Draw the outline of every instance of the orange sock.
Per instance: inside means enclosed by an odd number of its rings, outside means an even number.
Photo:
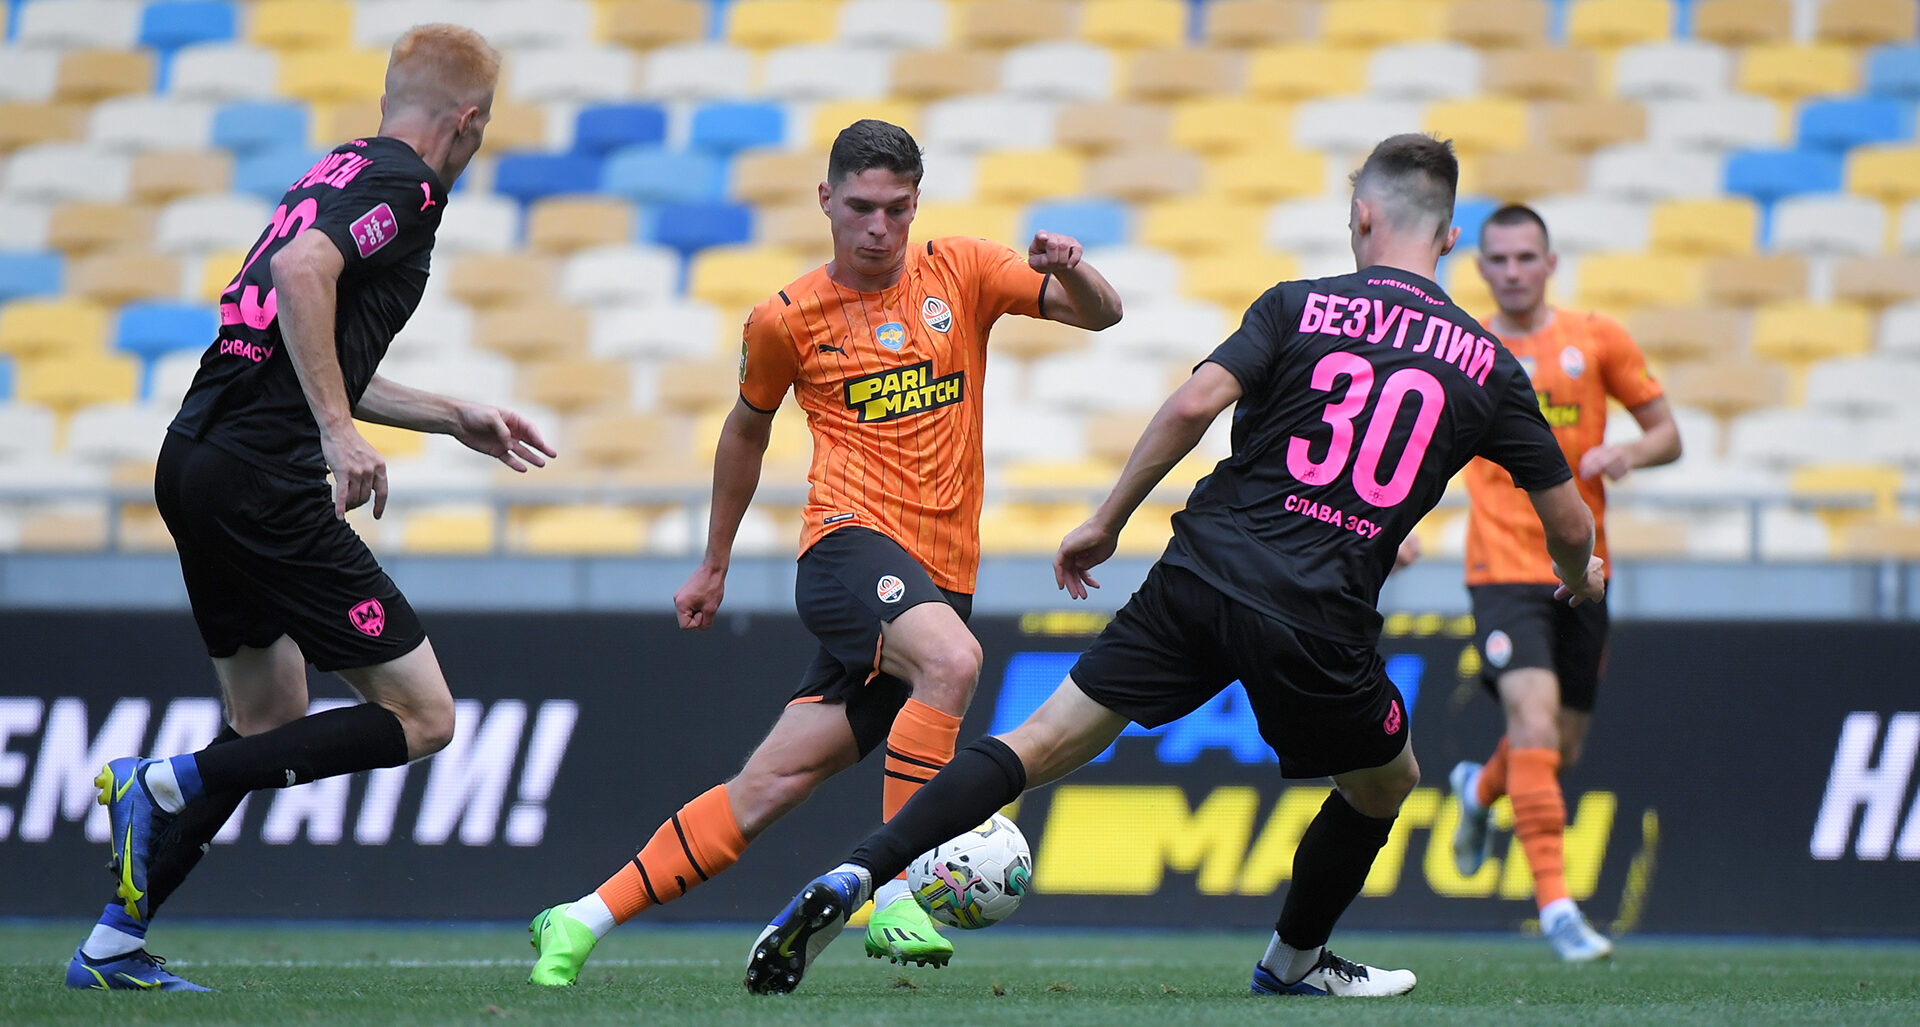
[[[903,805],[953,758],[961,722],[960,718],[936,709],[915,699],[909,698],[893,722],[887,741],[883,787],[883,821],[890,821]]]
[[[1510,754],[1510,795],[1515,821],[1515,833],[1521,842],[1534,876],[1536,900],[1540,908],[1568,896],[1564,876],[1563,842],[1566,820],[1565,803],[1558,779],[1560,755],[1556,748],[1514,748]]]
[[[595,890],[619,923],[624,923],[648,907],[669,902],[736,863],[747,844],[735,818],[724,785],[718,785],[690,801],[658,829],[646,846],[623,868]]]
[[[1485,763],[1479,775],[1476,791],[1476,802],[1482,808],[1486,808],[1507,792],[1509,740],[1503,735],[1494,752]]]

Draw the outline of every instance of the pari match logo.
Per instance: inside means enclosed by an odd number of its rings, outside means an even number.
[[[931,374],[931,360],[851,379],[844,383],[847,407],[857,412],[860,423],[883,422],[960,402],[964,396],[964,372],[956,372],[936,379]]]

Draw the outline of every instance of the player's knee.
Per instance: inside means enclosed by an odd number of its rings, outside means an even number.
[[[957,636],[936,646],[920,664],[919,673],[913,683],[915,693],[925,701],[929,698],[947,700],[964,704],[974,690],[983,662],[983,652],[978,642],[970,633],[960,632]]]
[[[305,696],[301,696],[260,703],[231,703],[228,713],[228,722],[235,732],[244,737],[260,734],[288,724],[305,716],[307,712]]]
[[[410,759],[419,759],[438,752],[445,748],[453,738],[456,718],[454,701],[449,693],[438,695],[409,704],[400,716],[407,739]]]
[[[1535,705],[1519,705],[1509,712],[1508,734],[1511,745],[1518,748],[1552,748],[1557,749],[1561,747],[1561,735],[1556,711],[1546,704]]]
[[[743,833],[751,838],[765,827],[803,803],[827,776],[818,769],[813,767],[772,770],[749,767],[727,784],[728,794]]]

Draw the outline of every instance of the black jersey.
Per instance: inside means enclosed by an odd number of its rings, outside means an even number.
[[[220,296],[220,331],[205,355],[170,430],[216,445],[259,467],[286,476],[304,478],[325,476],[318,428],[283,343],[271,266],[272,258],[294,236],[309,229],[325,232],[346,260],[337,287],[335,344],[349,404],[357,405],[392,340],[416,307],[427,283],[431,250],[447,196],[437,175],[406,142],[374,136],[345,143],[321,159],[288,190],[237,275]]]
[[[1519,362],[1430,280],[1402,270],[1376,266],[1346,276],[1278,284],[1248,308],[1241,326],[1208,357],[1237,377],[1244,391],[1233,414],[1232,454],[1201,481],[1173,522],[1174,536],[1164,560],[1197,573],[1224,593],[1288,623],[1334,641],[1371,645],[1383,621],[1374,606],[1401,541],[1441,497],[1450,478],[1478,454],[1506,468],[1520,487],[1537,491],[1572,477]]]

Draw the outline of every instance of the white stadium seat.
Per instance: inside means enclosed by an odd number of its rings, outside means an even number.
[[[1002,64],[1002,91],[1013,95],[1060,100],[1102,100],[1112,94],[1115,71],[1112,54],[1104,47],[1078,42],[1051,42],[1018,47],[1007,52]]]
[[[150,401],[157,404],[172,404],[176,409],[196,375],[203,353],[197,350],[184,350],[169,353],[159,358],[153,366],[150,392]]]
[[[68,200],[117,201],[125,198],[129,187],[130,164],[128,156],[88,144],[51,143],[25,147],[17,151],[7,165],[7,190],[13,197]]]
[[[396,352],[383,361],[380,370],[381,376],[404,385],[428,389],[459,398],[490,402],[505,402],[511,397],[514,378],[514,367],[507,358],[483,351],[467,351],[450,354],[414,356]],[[531,413],[520,406],[515,407],[530,417]],[[558,423],[550,419],[539,423],[543,425]]]
[[[1288,253],[1315,252],[1351,252],[1351,237],[1348,225],[1351,204],[1348,200],[1324,197],[1285,201],[1275,205],[1268,214],[1263,238],[1267,248]]]
[[[1760,558],[1765,561],[1815,561],[1830,559],[1832,543],[1827,526],[1816,513],[1783,507],[1768,507],[1761,512],[1759,551]]]
[[[1780,250],[1805,254],[1842,255],[1873,254],[1881,251],[1886,231],[1885,212],[1881,203],[1859,196],[1836,194],[1794,196],[1779,201],[1773,213],[1773,248]]]
[[[1769,408],[1749,412],[1734,419],[1730,427],[1727,450],[1728,459],[1765,465],[1782,466],[1833,459],[1847,450],[1849,440],[1855,438],[1860,426],[1855,419],[1834,414],[1789,408]]]
[[[1555,250],[1564,254],[1590,252],[1638,252],[1646,249],[1650,238],[1650,208],[1645,202],[1580,193],[1543,198],[1532,205],[1550,227],[1550,243]]]
[[[154,96],[130,96],[103,100],[91,112],[89,136],[93,142],[116,150],[135,151],[146,149],[205,149],[211,142],[214,109],[205,102],[171,99]]]
[[[0,252],[15,250],[33,251],[45,249],[48,236],[50,209],[48,204],[9,196],[0,196]]]
[[[1920,396],[1920,360],[1870,356],[1820,361],[1809,370],[1804,400],[1810,408],[1853,413],[1894,413],[1912,405],[1916,396]]]
[[[51,452],[56,432],[56,420],[52,411],[37,405],[15,402],[0,402],[0,461],[15,461],[31,457],[43,456]]]
[[[840,46],[831,44],[808,44],[780,48],[769,53],[762,66],[760,92],[767,96],[790,100],[877,99],[887,94],[891,79],[891,63],[888,53],[878,48]]]
[[[1460,99],[1479,95],[1481,60],[1478,50],[1460,43],[1420,43],[1379,48],[1369,59],[1368,79],[1371,95],[1380,98],[1424,100]]]
[[[1224,312],[1216,304],[1175,299],[1128,304],[1122,321],[1093,337],[1092,344],[1096,352],[1156,358],[1202,359],[1225,338],[1231,327]]]
[[[923,145],[925,174],[921,184],[921,201],[970,201],[975,197],[977,162],[976,151],[972,149],[958,149],[953,146],[929,144],[925,134],[920,134],[917,140]]]
[[[170,423],[178,410],[176,405],[163,401],[145,404],[115,403],[84,407],[75,413],[68,424],[64,454],[70,458],[89,463],[110,465],[124,461],[150,461],[156,459]]]
[[[1628,144],[1603,149],[1592,157],[1589,173],[1589,189],[1599,195],[1630,199],[1656,199],[1709,197],[1720,195],[1723,160],[1716,154],[1664,146]]]
[[[852,0],[840,9],[838,38],[844,43],[852,45],[890,47],[902,49],[936,49],[947,41],[949,29],[949,6],[941,0]]]
[[[1078,460],[1086,455],[1084,418],[1046,404],[995,403],[990,396],[984,415],[983,430],[983,447],[987,460],[996,463],[1023,460]]]
[[[667,46],[652,52],[646,62],[642,90],[647,96],[671,99],[702,99],[746,96],[756,91],[755,60],[748,51],[718,43],[694,43]]]
[[[637,61],[630,52],[616,46],[590,46],[562,49],[527,51],[517,55],[506,77],[510,95],[521,101],[538,102],[561,100],[611,101],[624,99],[632,95]]]
[[[493,0],[373,0],[356,4],[352,27],[355,45],[370,49],[388,49],[404,31],[414,25],[441,22],[466,24],[479,29],[479,12],[495,5]],[[498,47],[501,42],[489,36],[489,41]],[[546,4],[537,4],[528,7],[542,7]]]
[[[389,349],[389,356],[423,358],[471,352],[476,320],[470,308],[446,296],[445,292],[431,287],[406,324],[396,336]]]
[[[1766,147],[1778,143],[1780,119],[1778,108],[1773,101],[1751,96],[1723,96],[1710,98],[1655,99],[1646,102],[1648,113],[1648,140],[1651,145],[1684,149],[1729,149],[1739,147]]]
[[[1376,99],[1369,97],[1337,97],[1317,99],[1301,103],[1294,113],[1294,138],[1297,144],[1308,149],[1359,153],[1364,154],[1386,136],[1420,131],[1422,127],[1422,105],[1414,102]]]
[[[1126,303],[1156,300],[1176,295],[1181,266],[1174,256],[1163,251],[1143,246],[1117,246],[1088,250],[1084,258],[1100,271]]]
[[[31,49],[15,45],[0,46],[0,101],[44,101],[52,96],[56,87],[60,54],[57,50]]]
[[[532,49],[577,47],[589,44],[593,36],[594,6],[580,0],[541,0],[537,4],[519,0],[488,0],[478,3],[466,0],[460,6],[463,17],[456,19],[480,32],[496,48],[517,53]],[[364,12],[369,5],[362,4],[359,9]]]
[[[588,345],[590,353],[596,357],[612,359],[634,357],[659,359],[704,358],[712,354],[725,324],[719,311],[709,304],[691,299],[597,309],[591,316]]]
[[[1614,91],[1619,97],[1644,101],[1677,98],[1707,98],[1725,93],[1731,80],[1732,60],[1725,49],[1712,43],[1688,40],[1645,44],[1623,48],[1614,63]]]
[[[1877,346],[1889,355],[1897,355],[1912,359],[1920,359],[1920,300],[1912,300],[1887,307],[1881,314],[1877,335]]]
[[[22,45],[55,48],[97,48],[123,50],[133,49],[144,4],[138,0],[42,0],[15,8],[19,21],[16,39]]]
[[[503,253],[515,248],[519,232],[521,211],[518,204],[506,197],[496,194],[467,191],[458,194],[448,203],[436,235],[436,253],[443,255],[474,252]]]
[[[224,101],[228,100],[271,99],[275,97],[279,73],[278,57],[273,51],[246,43],[213,43],[183,47],[175,55],[172,62],[169,94],[178,98]]]
[[[1920,411],[1904,409],[1872,420],[1872,430],[1862,433],[1852,441],[1857,447],[1852,458],[1863,462],[1897,464],[1911,471],[1920,471]]]
[[[1168,390],[1166,367],[1162,361],[1118,356],[1086,350],[1047,357],[1033,361],[1029,368],[1027,394],[1031,401],[1082,413],[1153,406],[1163,400]]]
[[[1022,149],[1047,147],[1053,143],[1054,106],[1044,101],[1000,95],[979,95],[947,100],[929,105],[924,112],[925,143],[973,152],[985,149]]]
[[[260,197],[241,194],[202,194],[174,200],[162,209],[156,225],[155,245],[164,252],[202,254],[222,250],[245,250],[253,246],[270,220],[272,208]]]
[[[673,295],[677,286],[680,258],[666,247],[637,244],[622,244],[583,249],[566,258],[561,279],[561,293],[567,301],[592,307],[660,302]]]

